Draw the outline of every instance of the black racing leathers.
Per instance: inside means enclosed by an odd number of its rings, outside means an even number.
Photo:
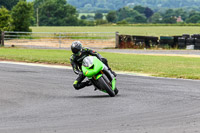
[[[71,56],[70,60],[73,70],[75,73],[76,74],[78,74],[83,71],[81,71],[81,66],[84,58],[90,55],[95,56],[100,60],[102,61],[102,59],[101,55],[94,51],[88,48],[83,48],[81,52],[81,54],[82,55],[78,56],[74,54]]]
[[[101,55],[94,51],[88,48],[83,48],[81,52],[81,55],[80,56],[73,54],[70,59],[71,64],[74,72],[75,74],[79,75],[77,79],[75,80],[73,85],[76,90],[78,90],[86,86],[88,86],[92,84],[88,81],[84,82],[82,82],[85,78],[85,77],[82,72],[81,68],[82,64],[84,58],[90,55],[93,56],[95,56],[100,60],[106,65],[107,65],[107,61],[106,59],[101,57]]]

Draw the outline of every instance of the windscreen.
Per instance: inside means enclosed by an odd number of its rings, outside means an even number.
[[[93,64],[93,57],[91,56],[87,56],[89,57],[84,58],[82,65],[86,67],[91,67]]]

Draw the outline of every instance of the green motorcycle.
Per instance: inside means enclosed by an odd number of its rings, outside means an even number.
[[[85,76],[90,80],[95,87],[95,89],[97,89],[104,92],[109,94],[109,96],[113,97],[118,94],[118,89],[116,87],[116,78],[112,76],[112,75],[108,69],[107,66],[102,63],[97,57],[93,56],[88,56],[84,58],[82,65],[82,71]]]

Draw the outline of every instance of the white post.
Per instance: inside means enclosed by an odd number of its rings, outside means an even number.
[[[59,48],[61,48],[61,42],[62,44],[61,39],[61,33],[59,33]]]
[[[116,42],[115,43],[115,48],[119,48],[119,32],[116,32],[115,35]]]

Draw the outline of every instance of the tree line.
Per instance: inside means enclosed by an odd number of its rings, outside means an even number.
[[[103,12],[113,10],[117,10],[122,7],[126,6],[130,6],[143,5],[143,6],[152,8],[153,10],[157,10],[165,8],[179,8],[192,9],[199,10],[200,0],[67,0],[69,3],[76,7],[77,7],[80,12],[93,12],[98,10]]]
[[[78,17],[78,13],[75,7],[74,7],[66,2],[66,0],[36,0],[32,2],[28,2],[25,0],[6,0],[6,2],[4,1],[0,1],[0,31],[10,30],[17,31],[31,31],[30,26],[37,26],[35,25],[44,26],[83,26],[94,25],[94,23],[92,22],[88,22],[84,20],[79,20]]]
[[[5,1],[0,1],[0,31],[7,31],[11,30],[16,31],[31,31],[31,29],[29,29],[29,27],[33,18],[33,11],[34,13],[33,4],[31,3],[29,3],[23,0],[7,0]]]
[[[181,8],[177,9],[167,9],[164,11],[158,11],[156,12],[151,9],[152,8],[140,6],[136,6],[132,8],[130,7],[123,7],[116,11],[111,11],[107,14],[107,18],[108,22],[121,23],[125,23],[123,24],[130,23],[128,24],[141,23],[162,23],[166,24],[185,23],[200,23],[200,11],[196,11],[194,10],[188,11]]]
[[[167,23],[171,24],[178,23],[200,23],[200,12],[192,10],[190,11],[182,9],[183,8],[177,9],[167,9],[164,11],[156,11],[148,7],[142,6],[127,6],[120,8],[117,10],[108,11],[108,13],[104,14],[101,12],[96,12],[94,16],[88,15],[82,15],[79,20],[78,16],[78,12],[76,8],[68,3],[66,0],[35,0],[32,2],[28,2],[25,0],[7,0],[5,1],[0,1],[0,31],[6,30],[21,31],[31,31],[28,26],[38,26],[36,25],[43,26],[92,26],[104,24],[114,24],[112,23],[121,24],[126,24],[149,23]]]

